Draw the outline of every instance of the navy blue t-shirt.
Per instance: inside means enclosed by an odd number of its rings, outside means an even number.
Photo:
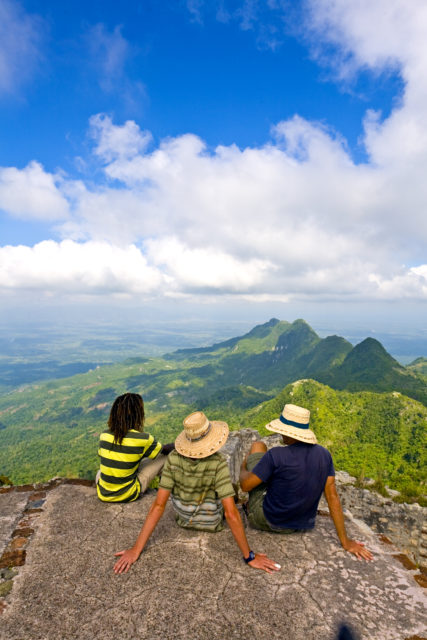
[[[328,476],[336,476],[331,455],[326,449],[319,445],[307,444],[299,441],[284,447],[275,447],[269,450],[251,471],[268,485],[263,504],[264,515],[269,523],[274,527],[282,528],[309,529],[314,527],[318,504]]]

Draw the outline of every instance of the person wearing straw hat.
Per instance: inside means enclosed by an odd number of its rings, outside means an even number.
[[[274,447],[267,451],[266,445],[260,441],[253,443],[247,459],[243,461],[240,476],[241,490],[250,492],[247,508],[249,522],[254,528],[277,533],[291,533],[308,530],[314,527],[317,509],[322,492],[324,492],[339,539],[344,549],[354,554],[360,559],[372,560],[372,554],[363,544],[352,540],[347,536],[342,508],[335,486],[335,473],[331,455],[328,450],[317,444],[316,434],[309,428],[310,410],[291,404],[286,404],[281,415],[266,425],[268,430],[282,435],[285,447]]]
[[[156,498],[152,505],[133,548],[114,554],[119,557],[114,566],[115,573],[126,573],[142,552],[149,538],[163,514],[167,500],[171,494],[176,520],[179,526],[203,531],[216,532],[222,530],[224,515],[245,561],[249,566],[271,573],[281,567],[265,555],[254,553],[249,547],[242,521],[234,500],[235,493],[226,460],[219,451],[228,438],[229,429],[227,423],[220,421],[209,421],[203,412],[197,411],[186,417],[183,422],[184,429],[175,440],[175,451],[170,453],[164,466]]]

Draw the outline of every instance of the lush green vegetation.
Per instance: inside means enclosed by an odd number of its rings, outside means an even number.
[[[420,374],[424,376],[427,376],[427,358],[421,357],[420,357],[416,359],[406,368],[412,371]],[[427,385],[427,381],[426,379],[426,383]]]
[[[396,392],[386,393],[337,391],[310,379],[290,384],[273,399],[248,411],[241,421],[240,426],[257,428],[264,436],[269,433],[264,426],[271,420],[279,416],[284,405],[289,402],[306,407],[311,410],[311,425],[320,443],[328,448],[333,455],[336,468],[345,470],[358,478],[365,476],[378,480],[400,490],[418,495],[425,492],[426,472],[426,441],[427,407]]]
[[[354,391],[363,390],[380,391],[378,392],[397,390],[427,405],[427,389],[426,380],[416,370],[404,367],[388,354],[382,345],[375,339],[367,338],[351,350],[341,364],[318,376],[316,378],[337,389],[346,389]]]
[[[354,347],[338,335],[320,339],[302,319],[291,324],[274,319],[243,336],[206,348],[181,350],[162,358],[131,357],[120,363],[101,367],[66,378],[30,385],[0,396],[0,474],[11,478],[14,483],[43,480],[59,475],[93,478],[98,465],[97,454],[98,435],[105,427],[111,404],[116,396],[126,391],[142,393],[146,404],[147,429],[163,442],[172,441],[181,429],[183,418],[192,410],[203,409],[211,419],[227,419],[231,428],[254,427],[265,433],[264,425],[271,419],[278,416],[287,401],[308,407],[312,413],[312,424],[320,442],[332,450],[337,468],[344,469],[357,476],[365,475],[405,491],[407,495],[418,495],[423,489],[425,461],[424,457],[427,410],[415,397],[427,404],[425,378],[419,373],[398,364],[377,341],[369,339]],[[294,381],[303,378],[317,378],[313,380]]]

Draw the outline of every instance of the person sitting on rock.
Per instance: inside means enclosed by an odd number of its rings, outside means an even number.
[[[219,451],[228,438],[229,429],[227,423],[220,421],[209,421],[203,412],[198,411],[187,416],[184,421],[184,431],[175,439],[175,450],[169,455],[165,464],[156,498],[151,507],[138,537],[133,547],[115,554],[120,557],[114,565],[115,573],[126,573],[142,552],[149,538],[163,514],[167,500],[171,493],[177,524],[181,527],[203,531],[216,532],[222,530],[224,515],[245,561],[250,566],[270,573],[281,568],[264,554],[257,554],[251,550],[247,541],[242,521],[234,500],[235,493],[226,460]]]
[[[310,529],[314,527],[318,504],[323,490],[340,541],[344,549],[354,554],[360,559],[372,560],[372,554],[363,544],[348,538],[345,527],[343,513],[335,483],[335,473],[331,453],[318,444],[314,432],[309,429],[310,410],[287,403],[280,417],[265,425],[268,430],[281,434],[286,447],[278,446],[267,451],[266,445],[260,441],[253,443],[248,456],[242,463],[240,475],[241,490],[249,492],[249,501],[247,505],[248,520],[253,527],[261,530],[286,534]]]
[[[174,447],[173,443],[164,445],[156,441],[152,435],[142,431],[145,417],[144,404],[141,395],[133,393],[125,393],[115,399],[111,409],[108,421],[108,429],[101,433],[99,443],[100,469],[97,473],[96,478],[97,494],[100,500],[107,502],[130,502],[136,500],[146,489],[155,476],[160,474],[168,454]]]

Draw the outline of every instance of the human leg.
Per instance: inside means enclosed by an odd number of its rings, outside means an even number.
[[[138,477],[140,482],[141,488],[141,493],[144,493],[147,489],[149,484],[155,477],[155,476],[160,474],[163,467],[167,458],[168,457],[160,453],[154,460],[147,459],[143,459],[140,464],[138,472]]]
[[[263,454],[267,452],[267,447],[265,443],[261,441],[257,441],[253,442],[249,451],[249,455],[253,454],[254,453],[261,453]]]

